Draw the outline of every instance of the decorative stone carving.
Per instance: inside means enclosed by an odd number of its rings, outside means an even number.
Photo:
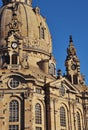
[[[0,98],[1,100],[4,96],[4,92],[0,92]]]
[[[7,25],[9,28],[8,36],[12,34],[16,35],[15,36],[15,37],[19,38],[17,37],[22,37],[20,32],[20,28],[22,25],[22,24],[18,19],[17,12],[18,8],[18,4],[16,2],[14,5],[14,2],[11,8],[12,8],[12,16],[11,23],[10,21]]]
[[[22,58],[22,62],[21,63],[23,67],[24,68],[28,68],[29,67],[28,60],[28,55],[27,54],[23,54]]]
[[[30,91],[28,88],[27,90],[24,94],[25,99],[27,99],[29,97]]]
[[[46,48],[45,41],[38,40],[34,39],[36,40],[31,40],[30,38],[30,40],[27,38],[24,39],[23,48],[28,49],[32,48],[33,50],[33,48],[35,49],[42,50],[40,51],[44,50],[43,51],[47,50],[45,51],[49,53],[50,52],[50,48],[51,48],[50,44],[46,43],[47,45],[47,46]]]

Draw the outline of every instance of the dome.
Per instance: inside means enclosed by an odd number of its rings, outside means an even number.
[[[15,31],[16,35],[18,33],[20,38],[23,39],[23,46],[30,49],[30,47],[32,51],[36,51],[35,50],[48,53],[51,54],[52,52],[52,47],[51,36],[48,27],[46,23],[46,19],[41,16],[40,14],[40,10],[37,6],[34,10],[29,4],[22,2],[11,2],[4,4],[4,6],[0,8],[0,17],[1,15],[0,24],[0,46],[6,46],[6,39],[11,31],[11,30]],[[7,3],[8,0],[6,0]]]

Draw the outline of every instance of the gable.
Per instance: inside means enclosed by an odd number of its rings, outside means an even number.
[[[50,87],[58,89],[63,85],[64,86],[66,91],[69,92],[77,94],[79,93],[78,89],[73,85],[65,78],[60,78],[62,79],[58,79],[54,81],[49,84],[50,86]]]

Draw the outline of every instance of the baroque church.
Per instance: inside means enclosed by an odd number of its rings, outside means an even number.
[[[88,88],[85,82],[84,76],[80,73],[80,62],[77,56],[76,49],[73,43],[72,36],[70,36],[69,41],[69,45],[67,49],[67,54],[65,62],[66,74],[62,75],[61,69],[56,72],[56,62],[54,57],[52,53],[52,40],[51,35],[46,22],[45,18],[41,16],[39,7],[33,8],[32,5],[32,0],[2,0],[3,5],[0,9],[0,130],[88,130]]]

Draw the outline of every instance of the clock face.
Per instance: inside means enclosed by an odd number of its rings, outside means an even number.
[[[17,48],[17,42],[12,42],[12,48],[15,49]]]
[[[75,70],[76,69],[76,65],[74,63],[71,67],[72,70]]]

